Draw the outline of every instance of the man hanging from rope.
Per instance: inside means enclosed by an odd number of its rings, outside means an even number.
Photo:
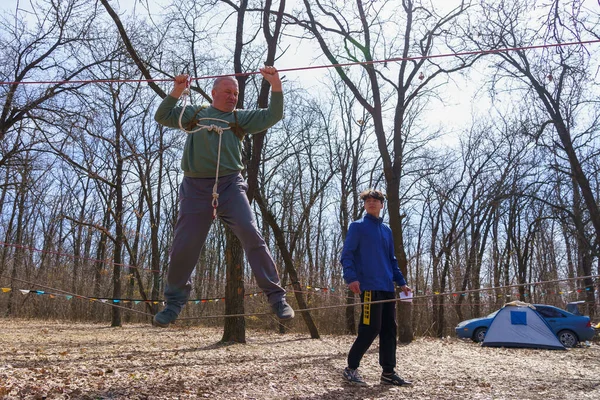
[[[155,120],[164,126],[181,129],[188,133],[181,163],[184,174],[179,193],[180,208],[172,245],[165,289],[166,307],[153,318],[154,326],[165,327],[175,321],[189,297],[191,289],[190,278],[204,244],[213,219],[217,216],[228,225],[240,240],[259,287],[264,291],[273,310],[280,319],[292,319],[295,311],[285,301],[285,291],[281,286],[275,264],[262,236],[258,230],[246,193],[248,186],[242,176],[242,142],[244,135],[264,131],[283,118],[283,100],[282,85],[277,69],[271,66],[260,69],[261,76],[271,85],[271,101],[268,109],[248,110],[235,110],[238,99],[238,81],[233,77],[220,77],[215,80],[211,93],[213,100],[210,107],[186,106],[176,106],[181,95],[187,94],[189,78],[186,74],[176,76],[173,90],[160,104],[155,115]]]

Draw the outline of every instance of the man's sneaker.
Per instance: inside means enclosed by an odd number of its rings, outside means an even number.
[[[165,308],[154,316],[153,321],[153,325],[164,328],[168,327],[169,325],[177,319],[178,315],[176,312],[168,308]]]
[[[343,376],[346,381],[355,385],[362,386],[367,386],[367,384],[364,380],[360,375],[357,369],[351,369],[347,367],[346,367],[343,372]]]
[[[291,306],[287,303],[285,299],[284,299],[274,304],[273,303],[272,308],[273,312],[276,314],[279,319],[284,320],[290,319],[294,318],[295,314],[295,313]]]
[[[381,381],[380,379],[381,384],[389,385],[404,386],[408,386],[412,385],[412,382],[410,381],[405,380],[401,377],[396,374],[397,373],[394,373],[390,374],[382,374],[381,377]]]

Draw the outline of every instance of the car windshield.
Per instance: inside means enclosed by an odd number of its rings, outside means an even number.
[[[497,314],[499,310],[498,310],[496,311],[495,311],[487,316],[487,318],[492,318]]]

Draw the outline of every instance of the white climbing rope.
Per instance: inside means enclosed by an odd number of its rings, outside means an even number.
[[[183,128],[182,123],[182,119],[187,103],[187,98],[190,92],[189,89],[189,80],[186,89],[182,92],[183,102],[182,108],[178,120],[180,130],[188,134],[194,133],[204,129],[208,132],[215,131],[219,136],[219,141],[217,154],[217,158],[215,179],[215,183],[213,187],[212,197],[213,215],[213,219],[216,219],[219,195],[217,191],[218,185],[219,171],[221,150],[222,136],[223,132],[230,129],[229,125],[229,121],[215,118],[199,118],[197,122],[197,128],[189,131]],[[227,125],[225,128],[214,124],[208,125],[204,125],[199,122],[204,120],[209,120],[223,123]]]

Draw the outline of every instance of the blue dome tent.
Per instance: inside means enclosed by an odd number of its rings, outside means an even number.
[[[502,309],[500,309],[492,321],[486,333],[482,346],[497,347],[511,347],[565,350],[564,346],[558,339],[544,318],[536,311],[534,306],[530,304],[516,301],[516,302],[507,303]]]

